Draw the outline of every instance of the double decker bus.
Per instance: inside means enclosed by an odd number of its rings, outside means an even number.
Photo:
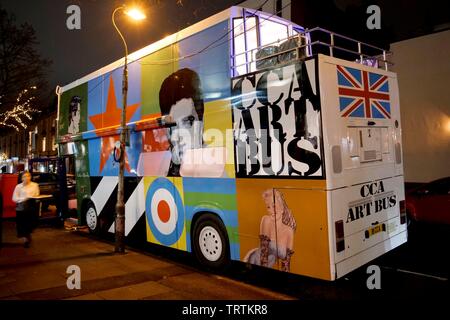
[[[125,157],[125,234],[127,241],[144,241],[193,253],[206,266],[219,268],[234,260],[316,278],[334,280],[365,264],[407,241],[398,85],[396,74],[389,71],[389,52],[320,28],[306,29],[289,21],[267,13],[234,6],[129,55],[129,90],[126,117],[128,130]],[[124,59],[120,59],[74,82],[58,88],[58,139],[60,156],[72,156],[75,160],[78,222],[96,233],[113,234],[115,229],[114,221],[119,167],[116,147],[119,140],[122,105],[121,87]]]

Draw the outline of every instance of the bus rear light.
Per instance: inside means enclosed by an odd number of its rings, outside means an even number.
[[[341,147],[338,145],[336,145],[332,147],[332,157],[333,169],[334,173],[341,173],[342,171],[342,166]]]
[[[401,164],[402,162],[401,145],[400,143],[396,143],[395,146],[395,154],[396,164]]]
[[[401,200],[399,204],[400,210],[400,222],[401,224],[405,224],[407,219],[406,209],[406,205],[405,200]]]
[[[340,252],[345,250],[345,244],[344,229],[344,225],[343,220],[340,220],[335,222],[335,226],[336,242],[336,248],[337,252]]]

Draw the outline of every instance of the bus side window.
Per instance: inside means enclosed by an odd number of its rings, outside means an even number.
[[[262,20],[260,23],[260,31],[261,47],[266,45],[271,44],[279,45],[282,41],[285,41],[288,37],[288,26],[274,21],[266,20]]]
[[[233,29],[234,69],[236,73],[234,76],[245,74],[256,70],[255,60],[256,48],[258,47],[257,20],[257,16],[253,16],[245,18],[245,25],[243,18],[233,18]]]

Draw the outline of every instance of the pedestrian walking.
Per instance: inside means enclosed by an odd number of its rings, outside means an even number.
[[[27,170],[22,175],[22,182],[17,185],[14,190],[12,199],[16,204],[16,217],[17,237],[23,239],[25,248],[29,248],[31,241],[31,234],[36,224],[37,215],[36,212],[34,197],[39,196],[40,191],[37,183],[31,181],[31,175]]]

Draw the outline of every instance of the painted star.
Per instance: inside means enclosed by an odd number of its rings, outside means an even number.
[[[111,127],[117,126],[120,124],[122,108],[118,107],[116,97],[113,78],[110,75],[110,80],[106,109],[104,113],[94,115],[89,117],[96,130]],[[100,171],[101,173],[106,163],[113,151],[115,142],[119,140],[119,134],[102,137],[101,145],[102,145],[100,157]],[[128,123],[139,106],[139,102],[138,104],[127,105],[126,116],[126,122]],[[125,167],[128,172],[131,171],[127,155],[125,152]]]

